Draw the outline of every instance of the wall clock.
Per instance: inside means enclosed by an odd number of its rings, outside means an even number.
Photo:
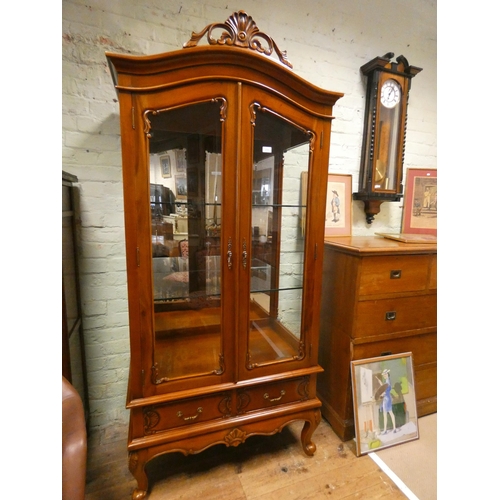
[[[380,205],[385,201],[399,201],[403,195],[402,177],[409,92],[412,78],[423,69],[410,65],[402,54],[392,63],[393,53],[388,53],[384,56],[375,58],[360,68],[362,73],[368,77],[363,141],[359,185],[359,191],[353,194],[354,200],[363,200],[367,223],[371,225],[376,214],[380,213]]]

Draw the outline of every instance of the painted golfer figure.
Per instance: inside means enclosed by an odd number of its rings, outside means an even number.
[[[385,389],[383,394],[382,405],[384,424],[384,429],[382,434],[387,434],[387,414],[389,414],[391,418],[393,426],[393,433],[397,432],[396,428],[395,417],[392,408],[392,400],[391,391],[392,389],[390,377],[390,370],[386,369],[382,371],[383,383],[379,381],[379,382]]]

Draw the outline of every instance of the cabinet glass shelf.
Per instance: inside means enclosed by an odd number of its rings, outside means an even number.
[[[205,270],[189,271],[189,262],[186,258],[178,257],[157,257],[153,259],[154,299],[155,303],[189,299],[199,299],[203,297],[220,297],[221,293],[220,286],[220,256],[214,255],[205,258]],[[271,265],[254,258],[250,270],[250,293],[258,292],[267,294],[302,289],[303,284],[302,275],[291,274],[294,270],[278,273],[276,286],[272,286],[271,277],[276,273],[276,269]],[[294,261],[299,262],[303,254],[297,251]],[[197,283],[199,287],[195,290],[190,290],[190,284]]]

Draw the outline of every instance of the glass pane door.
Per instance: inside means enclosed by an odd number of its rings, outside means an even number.
[[[247,369],[272,363],[300,359],[305,356],[302,332],[302,315],[306,202],[306,191],[310,149],[310,136],[308,132],[270,111],[254,105],[255,116],[252,185],[252,238],[250,263],[250,318],[247,359]]]
[[[148,112],[150,163],[150,190],[152,258],[152,275],[154,302],[154,328],[155,332],[153,382],[157,384],[175,379],[222,373],[221,297],[220,239],[222,224],[222,177],[223,173],[221,141],[225,112],[225,99],[217,98],[211,100],[173,108]]]
[[[398,187],[397,183],[398,179],[396,170],[397,164],[399,141],[399,134],[402,110],[402,103],[400,99],[396,104],[380,105],[379,116],[379,128],[378,135],[379,139],[376,148],[374,160],[372,177],[374,181],[373,186],[374,191],[391,191],[396,192]],[[390,79],[386,81],[391,84],[390,91],[395,92],[401,96],[402,92],[400,84],[394,80]]]

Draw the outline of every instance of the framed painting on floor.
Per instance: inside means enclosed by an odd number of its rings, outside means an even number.
[[[419,438],[412,353],[404,353],[351,361],[351,368],[355,429],[356,452],[358,456],[392,446],[417,439]]]

